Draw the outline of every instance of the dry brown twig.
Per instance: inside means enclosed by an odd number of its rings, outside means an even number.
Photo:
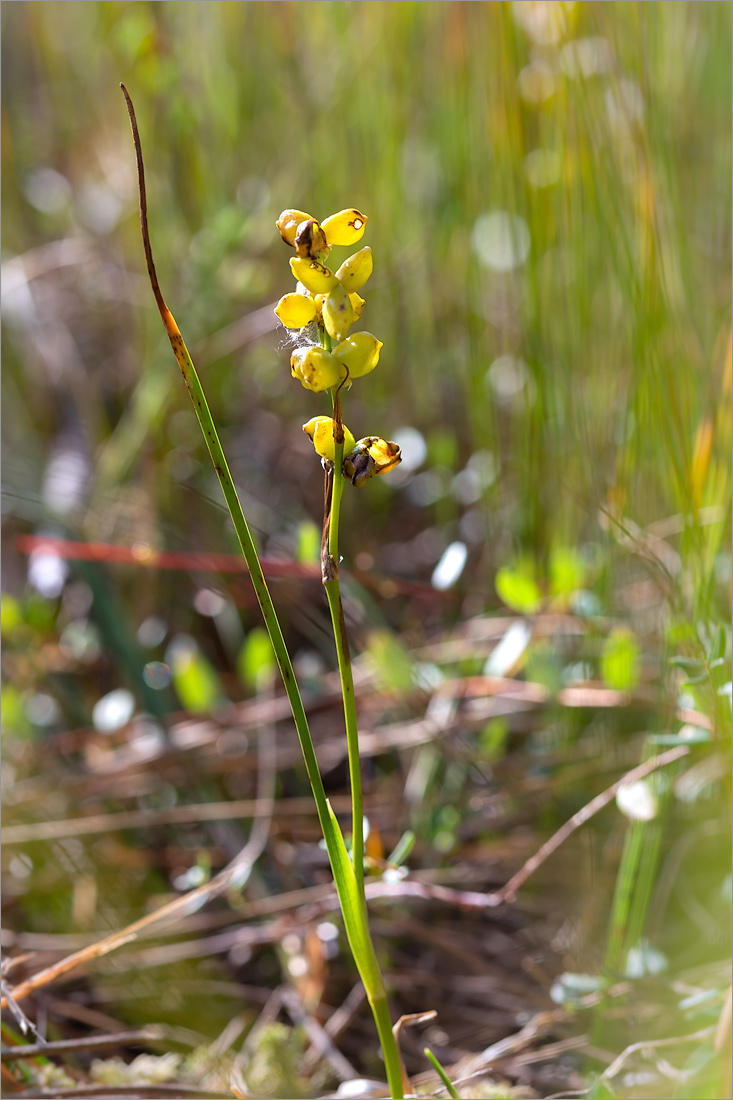
[[[40,971],[10,991],[4,986],[1,1007],[10,1006],[75,969],[137,939],[140,932],[155,924],[177,919],[197,910],[212,898],[230,889],[241,889],[248,879],[254,864],[264,849],[269,833],[274,803],[276,772],[276,740],[272,730],[262,729],[258,738],[258,752],[259,760],[257,800],[269,806],[269,815],[255,818],[248,842],[231,862],[213,879],[134,922],[125,928],[79,950]]]
[[[129,1044],[140,1044],[164,1037],[164,1029],[158,1026],[154,1026],[132,1031],[125,1031],[102,1035],[89,1036],[81,1038],[23,1045],[1,1049],[0,1058],[3,1062],[32,1058],[38,1056],[48,1057],[52,1055],[78,1051],[123,1046]]]
[[[612,801],[623,787],[639,781],[659,768],[672,763],[689,754],[690,748],[681,744],[641,764],[627,773],[619,780],[594,798],[569,819],[524,865],[509,881],[503,888],[492,895],[495,905],[514,900],[517,891],[529,878],[562,844],[571,834]]]
[[[626,1047],[610,1066],[602,1074],[603,1080],[609,1080],[618,1074],[630,1056],[637,1052],[644,1052],[691,1042],[697,1042],[714,1036],[716,1030],[715,1026],[710,1026],[697,1032],[682,1036],[637,1042]]]
[[[437,901],[467,909],[489,909],[513,901],[518,890],[573,832],[612,801],[622,787],[638,781],[659,768],[672,763],[689,754],[689,746],[681,745],[670,749],[634,768],[590,802],[564,824],[524,865],[499,891],[488,893],[456,890],[407,880],[397,883],[369,883],[366,888],[367,899],[394,897],[404,898],[413,897]],[[213,897],[236,885],[243,885],[264,845],[269,827],[269,819],[257,819],[250,840],[235,859],[209,883],[197,888],[119,931],[66,957],[21,983],[12,990],[12,997],[5,989],[1,1006],[16,1002],[80,966],[137,939],[140,932],[154,924],[180,918],[195,911]],[[332,890],[311,907],[313,911],[322,912],[337,906],[337,900]],[[268,783],[274,784],[274,761],[267,765]],[[275,738],[264,735],[257,740],[270,745],[274,753]],[[308,917],[315,914],[309,910]]]

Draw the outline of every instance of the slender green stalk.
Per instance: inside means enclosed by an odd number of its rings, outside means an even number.
[[[460,1100],[460,1095],[453,1084],[450,1080],[447,1074],[437,1058],[427,1046],[424,1050],[425,1055],[431,1063],[438,1074],[444,1086],[453,1100]]]
[[[617,877],[612,907],[611,926],[605,961],[605,968],[608,974],[616,976],[623,968],[624,962],[624,949],[628,944],[627,936],[629,919],[640,860],[642,854],[645,824],[641,822],[631,822],[627,828],[622,857]]]
[[[363,802],[355,695],[350,652],[342,605],[338,572],[338,542],[341,500],[344,484],[341,468],[343,460],[343,444],[336,445],[328,540],[328,554],[335,565],[332,578],[324,582],[331,616],[341,681],[347,742],[352,804],[352,852],[355,875],[362,894],[364,890],[364,853]]]
[[[363,804],[355,695],[351,659],[340,591],[339,572],[339,535],[340,509],[345,479],[342,472],[344,443],[335,443],[338,433],[334,424],[334,468],[328,513],[324,521],[327,525],[327,540],[324,549],[327,559],[323,564],[323,581],[329,605],[337,653],[344,708],[352,802],[352,859],[353,879],[358,899],[352,918],[354,932],[349,931],[349,923],[346,919],[347,933],[378,1031],[392,1097],[403,1096],[404,1069],[396,1038],[393,1031],[385,987],[369,929],[364,887],[364,859]],[[341,420],[340,405],[337,399],[333,401],[335,422]]]
[[[343,443],[335,445],[334,476],[329,522],[328,541],[328,553],[338,567],[339,558],[339,534],[340,510],[345,478],[341,472],[343,462]]]

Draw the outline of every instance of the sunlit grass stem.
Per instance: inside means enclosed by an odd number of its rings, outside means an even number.
[[[431,1063],[438,1074],[444,1086],[452,1100],[460,1100],[460,1095],[437,1058],[427,1046],[424,1050],[424,1054]]]

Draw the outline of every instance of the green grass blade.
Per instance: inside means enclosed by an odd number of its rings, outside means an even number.
[[[444,1069],[436,1057],[429,1048],[425,1047],[423,1052],[435,1069],[442,1081],[444,1086],[453,1100],[460,1100],[460,1095],[450,1080]]]

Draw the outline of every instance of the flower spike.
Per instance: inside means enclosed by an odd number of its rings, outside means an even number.
[[[290,259],[291,271],[298,282],[297,292],[284,295],[274,310],[282,324],[301,333],[298,347],[291,354],[291,374],[307,389],[318,393],[330,390],[334,409],[333,416],[316,416],[302,426],[321,458],[335,460],[334,422],[341,424],[340,391],[377,367],[383,343],[370,333],[363,331],[348,335],[349,328],[361,314],[365,302],[357,292],[370,277],[373,268],[372,249],[364,247],[347,258],[335,273],[324,262],[332,246],[350,246],[362,239],[367,217],[352,207],[330,216],[321,224],[303,211],[285,210],[276,223],[283,239],[297,254]],[[376,436],[367,436],[357,442],[345,426],[342,475],[359,488],[370,478],[393,470],[402,459],[399,445]]]

